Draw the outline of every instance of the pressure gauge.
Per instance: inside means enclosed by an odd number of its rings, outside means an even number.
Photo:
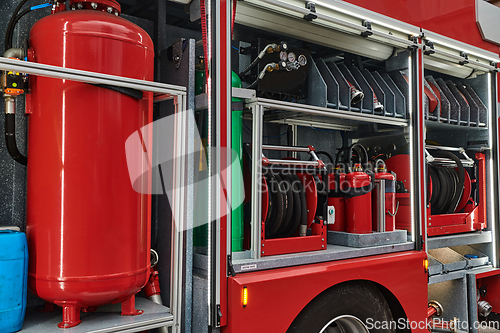
[[[301,54],[298,58],[298,61],[301,66],[306,66],[307,64],[307,57],[305,55]]]
[[[288,53],[285,51],[281,51],[280,54],[280,60],[283,61],[287,61],[288,57]]]
[[[289,53],[288,54],[288,61],[290,62],[294,62],[296,61],[296,57],[295,53],[291,52]]]

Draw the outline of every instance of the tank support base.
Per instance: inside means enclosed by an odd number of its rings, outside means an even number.
[[[55,303],[63,308],[63,321],[57,325],[60,328],[68,328],[76,326],[81,323],[80,316],[80,308],[77,304],[76,302],[60,302],[60,303],[56,301]]]
[[[143,313],[143,310],[141,310],[135,309],[135,295],[132,295],[121,303],[121,307],[122,311],[120,315],[129,316],[139,315]]]

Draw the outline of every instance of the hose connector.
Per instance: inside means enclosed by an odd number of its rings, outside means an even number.
[[[4,94],[5,104],[5,114],[15,114],[15,97],[8,94]]]
[[[438,302],[434,300],[433,300],[428,303],[428,319],[432,318],[434,316],[442,316],[443,312],[443,308],[441,304]]]

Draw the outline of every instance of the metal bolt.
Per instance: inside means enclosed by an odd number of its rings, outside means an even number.
[[[265,244],[262,244],[262,246],[263,248]]]
[[[97,9],[97,5],[98,7],[97,3],[93,2],[91,4],[92,9],[95,9],[93,10]]]
[[[324,248],[324,245],[322,245],[322,248]]]
[[[113,14],[115,14],[115,16],[119,16],[119,13],[117,11]]]
[[[112,13],[113,12],[113,8],[111,7],[107,7],[107,11],[108,13]]]
[[[179,61],[180,57],[181,56],[176,55],[175,57],[174,55],[174,61]]]
[[[262,251],[262,254],[264,254],[264,251]]]
[[[324,238],[322,238],[322,241],[324,241]]]
[[[73,5],[71,8],[71,10],[75,10],[76,9]]]
[[[78,9],[82,9],[83,8],[83,4],[82,3],[78,3],[77,6]]]

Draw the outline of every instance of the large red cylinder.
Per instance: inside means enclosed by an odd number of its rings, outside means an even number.
[[[361,165],[356,165],[355,171],[346,174],[343,190],[346,194],[345,207],[345,215],[346,231],[350,233],[363,234],[372,233],[372,210],[371,189],[372,187],[371,176],[362,171],[356,171],[361,169]]]
[[[28,145],[27,231],[30,255],[29,268],[29,289],[44,300],[59,304],[73,304],[78,309],[127,300],[144,286],[149,277],[150,237],[150,195],[135,192],[132,188],[127,168],[125,142],[130,135],[152,121],[152,93],[145,93],[140,100],[112,90],[74,81],[31,76],[32,113],[29,120]],[[41,19],[33,27],[30,33],[30,61],[69,68],[92,71],[144,80],[153,80],[154,47],[147,33],[137,26],[115,15],[96,10],[76,10],[59,12]],[[145,143],[148,148],[151,138],[145,137]]]

